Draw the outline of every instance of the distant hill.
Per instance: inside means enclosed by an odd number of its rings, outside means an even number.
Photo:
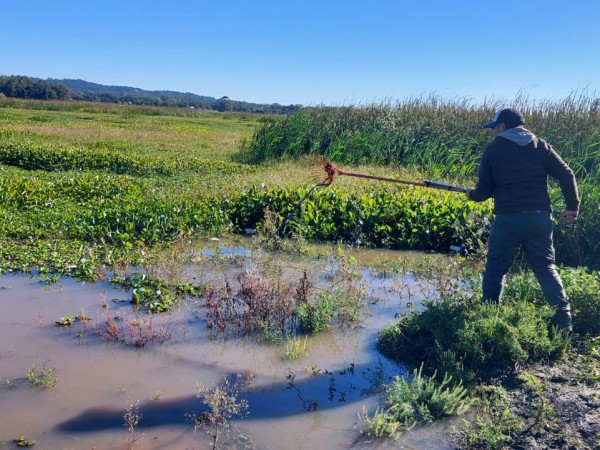
[[[224,111],[249,112],[275,114],[286,114],[299,109],[302,105],[260,104],[230,99],[227,95],[218,99],[213,97],[167,90],[153,91],[133,87],[123,86],[104,85],[79,79],[57,79],[49,78],[45,80],[23,76],[0,76],[0,93],[10,97],[48,99],[67,99],[96,102],[111,103],[121,103],[137,105],[162,106],[193,108]]]
[[[122,86],[104,85],[78,79],[46,79],[51,83],[58,83],[67,87],[72,93],[74,99],[80,100],[108,102],[121,102],[135,104],[154,104],[158,106],[167,106],[188,107],[228,111],[273,113],[277,114],[291,112],[298,109],[301,105],[260,104],[230,99],[225,96],[218,99],[213,97],[199,95],[188,92],[184,93],[170,90],[150,91],[134,87]]]
[[[197,95],[189,92],[183,93],[175,91],[164,90],[160,91],[151,91],[133,87],[109,85],[104,85],[79,79],[54,79],[50,78],[45,81],[52,83],[59,83],[64,85],[70,89],[73,93],[101,94],[106,93],[117,93],[123,96],[139,96],[155,98],[163,98],[167,97],[180,98],[192,100],[199,102],[207,102],[210,104],[214,104],[218,101],[215,97]]]

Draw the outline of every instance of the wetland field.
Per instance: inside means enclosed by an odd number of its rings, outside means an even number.
[[[325,176],[316,156],[368,175],[473,186],[479,154],[489,137],[479,129],[494,108],[457,102],[441,103],[434,98],[365,107],[305,107],[287,116],[206,112],[197,110],[86,103],[0,100],[0,449],[27,446],[48,449],[390,449],[500,449],[523,448],[592,449],[600,447],[600,258],[598,170],[600,131],[596,99],[576,97],[553,103],[521,106],[533,128],[555,145],[577,173],[582,196],[581,219],[575,224],[555,224],[557,262],[572,304],[574,332],[570,337],[550,326],[551,312],[527,266],[519,258],[510,273],[502,305],[480,304],[480,275],[492,212],[491,203],[474,204],[458,193],[339,176],[331,186],[310,189]],[[561,208],[559,188],[549,185],[556,210]]]

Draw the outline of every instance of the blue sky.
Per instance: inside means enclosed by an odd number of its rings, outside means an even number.
[[[0,75],[24,75],[42,78],[77,78],[102,84],[132,86],[152,90],[172,90],[260,103],[349,105],[393,101],[433,94],[446,99],[465,98],[477,104],[487,101],[510,100],[521,94],[532,100],[559,100],[578,90],[595,96],[600,89],[600,3],[596,0],[468,0],[342,0],[178,0],[164,1],[142,0],[16,0],[4,3],[0,29]]]

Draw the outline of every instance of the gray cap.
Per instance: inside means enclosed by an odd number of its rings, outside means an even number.
[[[524,116],[520,112],[513,108],[499,108],[495,113],[491,121],[483,125],[483,128],[494,128],[499,123],[505,123],[507,128],[513,128],[519,125],[524,124]]]

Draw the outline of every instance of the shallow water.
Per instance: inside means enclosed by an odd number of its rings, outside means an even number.
[[[248,338],[210,340],[207,335],[205,313],[198,300],[185,300],[174,311],[158,315],[136,314],[129,303],[131,294],[108,283],[84,283],[62,278],[58,284],[46,286],[35,278],[7,275],[0,276],[0,448],[13,448],[12,439],[20,435],[37,442],[36,448],[51,449],[210,449],[210,436],[203,430],[195,431],[185,414],[202,412],[204,406],[196,396],[198,384],[215,385],[227,378],[233,380],[238,374],[253,377],[253,381],[238,397],[249,402],[248,416],[234,422],[241,433],[251,436],[254,447],[259,449],[452,448],[445,436],[447,422],[410,432],[399,442],[370,442],[358,439],[361,425],[357,414],[365,407],[373,412],[380,399],[373,387],[376,379],[390,380],[393,376],[406,373],[406,369],[382,358],[374,348],[376,333],[398,313],[405,311],[408,298],[413,301],[429,289],[410,277],[382,277],[365,268],[362,272],[370,304],[369,311],[360,327],[346,331],[336,330],[308,338],[308,354],[297,362],[284,359],[285,344],[267,345]],[[219,254],[238,259],[205,267],[185,266],[188,279],[217,282],[225,276],[235,279],[236,274],[255,265],[250,250],[226,249],[200,252],[205,259]],[[135,335],[126,343],[107,340],[106,323],[111,317],[122,330],[144,330],[154,341],[148,340],[143,348],[135,347]],[[310,268],[320,282],[326,284],[331,262],[283,263],[287,275]],[[31,385],[26,376],[34,368],[51,370],[57,386],[50,389]],[[54,322],[68,314],[75,316],[83,312],[92,319],[84,326],[80,321],[72,327],[59,327]],[[140,419],[132,434],[127,431],[124,416],[127,411],[137,411]]]

